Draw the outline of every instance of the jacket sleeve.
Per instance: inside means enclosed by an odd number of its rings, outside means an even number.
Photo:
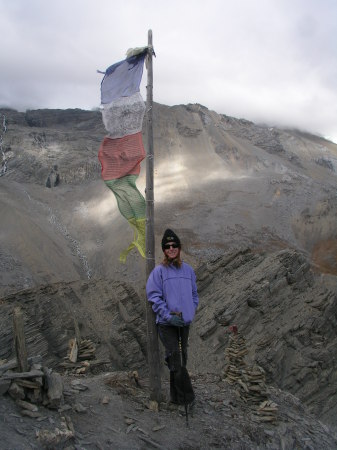
[[[195,309],[196,311],[199,303],[199,299],[197,290],[196,277],[195,273],[193,270],[192,277],[192,293],[193,303],[195,307]]]
[[[151,273],[148,279],[146,286],[146,290],[148,301],[152,304],[152,308],[158,319],[160,317],[161,320],[169,322],[170,318],[170,312],[165,301],[163,291],[163,283],[161,274],[160,267],[156,267]]]

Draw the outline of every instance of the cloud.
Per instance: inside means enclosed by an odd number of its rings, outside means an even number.
[[[87,109],[99,106],[99,89],[102,76],[96,73],[97,69],[103,70],[113,63],[124,58],[125,52],[129,47],[147,45],[147,29],[153,29],[154,45],[157,57],[154,61],[154,100],[164,104],[201,103],[217,112],[271,123],[297,126],[318,133],[337,136],[337,86],[337,49],[335,42],[337,27],[337,4],[332,0],[285,0],[278,2],[263,0],[242,0],[234,2],[192,0],[164,2],[151,0],[138,1],[134,0],[78,0],[51,2],[40,0],[0,0],[0,26],[5,42],[1,50],[0,104],[22,109],[43,107],[54,108],[77,107]],[[145,76],[141,88],[145,95]]]

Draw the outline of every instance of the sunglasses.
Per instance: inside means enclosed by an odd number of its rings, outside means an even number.
[[[164,248],[166,249],[170,249],[171,247],[175,249],[179,247],[179,245],[175,243],[171,244],[165,244]]]

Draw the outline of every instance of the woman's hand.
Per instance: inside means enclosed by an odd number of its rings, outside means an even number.
[[[172,315],[169,321],[170,325],[172,326],[179,327],[183,327],[185,324],[181,317],[175,314],[173,315]]]

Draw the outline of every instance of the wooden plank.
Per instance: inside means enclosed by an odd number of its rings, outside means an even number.
[[[41,386],[40,382],[32,381],[25,379],[17,379],[16,381],[17,385],[31,389],[37,389],[41,388]]]
[[[76,363],[78,354],[78,350],[77,339],[73,339],[73,340],[70,352],[69,359],[71,362]]]
[[[13,324],[14,340],[16,355],[17,356],[18,370],[21,372],[28,372],[28,363],[26,346],[24,330],[24,321],[22,312],[20,307],[15,307],[13,313]]]
[[[40,377],[44,375],[42,371],[38,370],[31,370],[33,371],[25,372],[7,372],[2,375],[2,378],[5,379],[12,379],[31,378]]]
[[[73,318],[75,331],[75,335],[77,342],[79,348],[81,345],[81,338],[79,326],[76,318]]]

